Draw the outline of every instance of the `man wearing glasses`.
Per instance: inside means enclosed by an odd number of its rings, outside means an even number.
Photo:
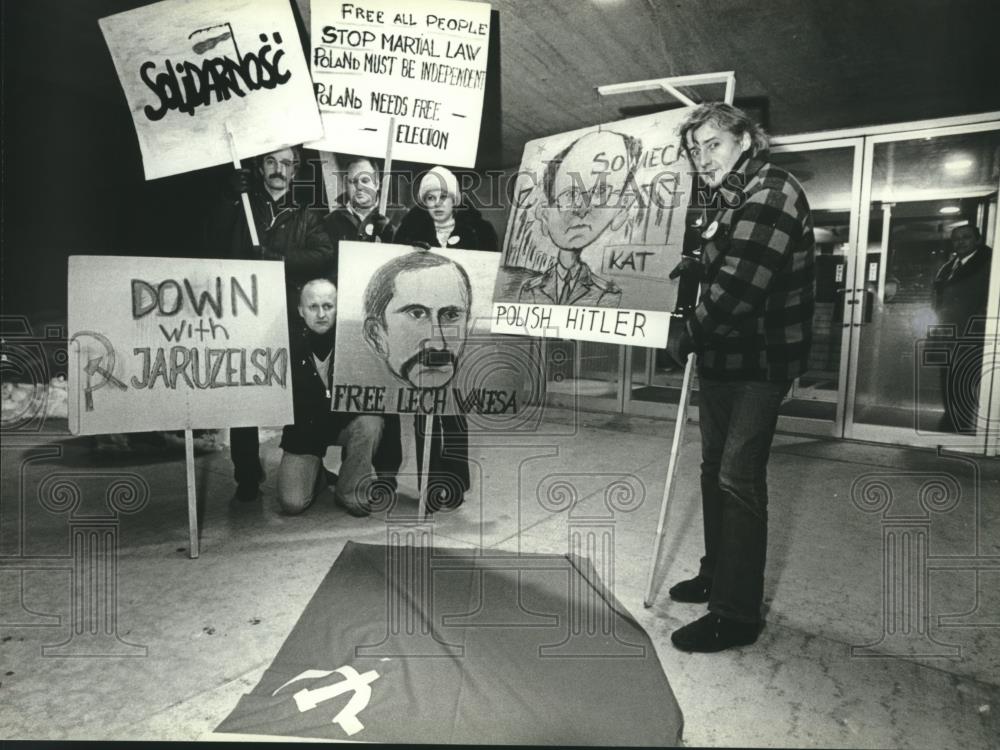
[[[338,206],[325,218],[325,228],[335,246],[342,240],[374,242],[392,242],[394,229],[389,220],[377,210],[380,186],[379,172],[373,160],[363,156],[349,156],[346,160],[346,190],[338,198]]]
[[[548,270],[523,282],[519,291],[519,301],[529,303],[618,307],[621,301],[621,289],[612,281],[599,277],[581,257],[582,252],[609,228],[613,231],[619,229],[627,218],[630,201],[626,187],[633,179],[641,153],[641,141],[630,136],[608,131],[587,133],[573,142],[548,162],[543,179],[544,201],[537,206],[535,215],[543,234],[550,238],[558,250],[556,261]]]
[[[311,279],[329,276],[336,273],[334,249],[318,211],[308,206],[297,206],[293,201],[292,187],[300,161],[298,149],[290,147],[256,157],[252,169],[235,170],[232,174],[227,194],[209,218],[206,234],[206,251],[209,257],[284,261],[289,326],[297,329],[301,322],[297,313],[298,288]],[[237,500],[248,502],[257,499],[264,474],[259,457],[259,438],[257,427],[232,428],[230,435]],[[240,193],[247,193],[260,244],[253,245]]]

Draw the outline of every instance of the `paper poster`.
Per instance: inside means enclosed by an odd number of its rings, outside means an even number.
[[[259,425],[278,426],[293,422],[283,262],[262,261],[98,256],[70,256],[68,314],[69,346],[69,421],[73,434],[97,434],[192,428],[216,428]]]
[[[421,251],[406,245],[340,242],[336,343],[332,395],[332,410],[357,413],[478,414],[508,418],[520,413],[538,380],[543,380],[537,342],[492,334],[489,330],[491,297],[499,257],[497,253],[462,250]]]
[[[109,48],[135,124],[146,180],[231,162],[227,126],[231,131],[237,154],[242,159],[321,137],[322,126],[290,4],[285,0],[168,0],[100,19],[99,23]]]
[[[497,332],[661,348],[665,346],[678,283],[667,277],[680,259],[691,177],[689,164],[680,151],[678,128],[689,110],[679,109],[598,126],[531,141],[526,146],[515,186],[494,298],[492,331]]]
[[[310,64],[325,136],[309,146],[325,151],[343,151],[386,157],[391,117],[396,124],[392,137],[392,157],[399,160],[462,167],[475,166],[486,78],[491,8],[488,3],[441,0],[430,2],[400,2],[396,0],[364,0],[355,4],[338,0],[311,0],[312,46]]]

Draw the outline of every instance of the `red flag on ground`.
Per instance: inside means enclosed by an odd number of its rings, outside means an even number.
[[[258,685],[242,699],[217,732],[405,743],[465,743],[677,746],[681,739],[683,717],[648,636],[602,584],[587,560],[575,556],[521,555],[491,551],[483,555],[467,550],[347,543]]]

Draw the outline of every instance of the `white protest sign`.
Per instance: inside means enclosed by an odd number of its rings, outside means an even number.
[[[100,19],[99,23],[109,48],[135,124],[147,180],[231,162],[227,126],[232,132],[238,158],[243,159],[322,136],[322,126],[289,0],[168,0]]]
[[[463,167],[475,166],[486,78],[491,6],[487,3],[441,0],[402,3],[397,0],[361,0],[355,3],[335,0],[311,0],[311,68],[325,135],[322,140],[307,145],[323,151],[349,152],[385,157],[391,118],[396,120],[391,156],[398,160]]]
[[[592,127],[527,142],[517,177],[494,297],[492,331],[500,333],[539,336],[660,348],[666,345],[678,284],[667,276],[680,259],[692,170],[681,152],[678,129],[689,110],[680,109]]]
[[[70,429],[75,434],[95,434],[157,430],[290,424],[293,417],[283,263],[263,261],[95,256],[70,256],[68,284],[69,375],[68,394]]]
[[[332,401],[333,411],[364,413],[473,414],[497,418],[497,425],[508,428],[544,385],[538,342],[493,334],[489,331],[491,296],[499,258],[497,253],[461,250],[419,252],[410,246],[384,243],[340,242],[339,281]]]

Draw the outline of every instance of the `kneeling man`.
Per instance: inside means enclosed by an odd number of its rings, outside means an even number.
[[[281,443],[283,451],[278,478],[279,505],[286,514],[298,514],[306,509],[327,484],[328,475],[323,466],[323,457],[329,445],[341,445],[342,465],[334,489],[334,499],[352,515],[365,517],[369,512],[369,503],[373,494],[393,492],[402,457],[398,416],[336,413],[330,411],[330,389],[334,351],[337,289],[328,278],[316,278],[305,283],[300,291],[298,312],[305,324],[300,335],[292,336],[291,355],[295,423],[284,428]]]

